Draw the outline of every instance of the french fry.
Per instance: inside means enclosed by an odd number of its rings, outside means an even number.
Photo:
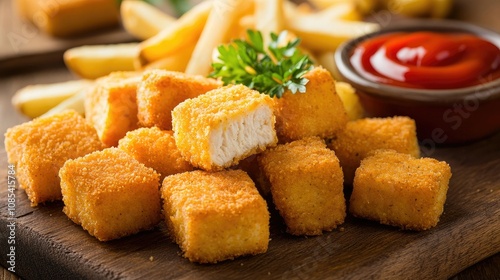
[[[212,8],[213,1],[203,1],[195,6],[166,28],[156,35],[140,43],[137,63],[142,66],[171,55],[175,55],[177,51],[188,46],[196,43],[202,32],[209,15]]]
[[[336,5],[331,6],[309,16],[315,16],[333,20],[361,21],[363,20],[363,16],[359,10],[354,3],[345,2],[347,3],[340,3]]]
[[[162,58],[144,66],[142,66],[141,70],[154,69],[162,69],[166,70],[184,72],[190,59],[195,45],[193,44],[180,50],[174,55],[170,55],[166,57]]]
[[[333,6],[338,4],[345,3],[354,2],[354,0],[310,0],[309,2],[311,3],[320,10]]]
[[[298,6],[290,2],[285,2],[283,6],[286,15],[287,21],[294,20],[299,17],[314,18],[320,18],[323,20],[338,20],[357,21],[361,21],[363,16],[352,1],[346,1],[335,5],[330,6],[316,12],[306,13],[300,11]]]
[[[85,113],[84,105],[85,95],[86,90],[82,88],[79,92],[65,100],[60,103],[42,115],[44,117],[45,117],[60,113],[66,110],[75,110],[75,111],[83,116]]]
[[[149,39],[174,22],[177,19],[163,12],[154,6],[143,1],[133,0],[124,0],[121,4],[120,8],[122,23],[126,31],[137,38],[143,40]]]
[[[322,10],[334,6],[346,4],[354,4],[354,5],[359,12],[364,16],[369,14],[374,11],[377,7],[379,3],[377,3],[381,0],[312,0],[308,1],[310,2],[319,9]],[[416,0],[419,1],[421,0]]]
[[[230,27],[230,32],[229,30],[227,38],[225,41],[229,41],[233,39],[240,38],[246,38],[248,29],[256,29],[255,9],[255,5],[254,1],[249,1],[244,8],[245,10],[240,11],[235,23]]]
[[[314,7],[313,7],[308,3],[310,2],[303,2],[299,4],[298,4],[296,8],[297,8],[297,11],[303,14],[309,14],[314,12]],[[287,1],[286,1],[286,3],[291,3]]]
[[[342,102],[349,118],[351,121],[359,119],[364,117],[364,109],[361,104],[359,98],[356,93],[354,88],[348,83],[342,82],[337,81],[335,87],[336,87],[336,91]]]
[[[191,58],[186,68],[186,73],[193,75],[208,75],[211,68],[213,50],[219,45],[225,42],[229,39],[228,36],[231,32],[231,28],[242,13],[243,7],[249,3],[245,0],[214,0],[212,9],[198,41],[196,45]]]
[[[255,26],[257,30],[260,30],[263,36],[265,45],[268,45],[269,37],[270,33],[275,33],[277,34],[283,30],[285,25],[285,21],[283,7],[283,0],[255,0]]]
[[[67,67],[82,78],[89,79],[95,79],[107,75],[112,72],[119,71],[131,71],[135,70],[134,63],[137,52],[138,43],[123,43],[125,44],[96,45],[76,47],[68,50],[64,54],[64,60]]]
[[[335,21],[318,17],[299,17],[291,18],[287,16],[287,28],[301,38],[304,46],[312,51],[324,52],[333,51],[342,43],[349,39],[363,35],[367,33],[375,31],[379,29],[379,24],[357,21],[349,21],[339,20]]]
[[[256,29],[255,15],[253,14],[249,14],[241,17],[238,21],[234,26],[230,32],[229,38],[244,38],[247,36],[246,31],[249,29]]]
[[[31,118],[39,117],[62,102],[75,95],[82,90],[92,85],[92,81],[88,80],[73,80],[59,83],[32,85],[27,86],[17,91],[12,99],[12,105],[23,114]]]

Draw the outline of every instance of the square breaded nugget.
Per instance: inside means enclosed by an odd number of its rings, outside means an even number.
[[[153,127],[151,128],[141,128],[128,132],[119,142],[118,147],[126,152],[140,162],[147,166],[152,168],[161,175],[160,180],[161,182],[166,176],[193,170],[193,166],[188,162],[184,160],[176,146],[172,131],[168,131],[162,130],[157,127]]]
[[[274,98],[275,104],[276,128],[280,142],[287,142],[311,136],[318,136],[322,138],[328,138],[332,137],[338,132],[344,128],[348,120],[348,117],[343,104],[336,92],[335,82],[329,71],[321,67],[317,67],[304,75],[309,81],[306,85],[306,92],[293,94],[287,90],[281,98]]]
[[[272,107],[272,99],[268,96],[250,89],[243,85],[231,85],[212,90],[196,98],[186,100],[177,106],[172,112],[174,136],[176,144],[184,158],[190,161],[192,165],[210,171],[221,170],[236,164],[246,157],[264,150],[269,146],[276,146],[277,140],[275,128],[275,118]]]
[[[393,150],[376,150],[363,160],[355,175],[349,210],[355,216],[377,221],[383,224],[397,226],[403,229],[418,230],[425,230],[436,226],[443,211],[451,173],[450,166],[445,162],[429,158],[421,158],[417,159],[407,154],[399,153]]]
[[[116,148],[109,148],[72,160],[68,160],[61,169],[59,175],[61,179],[61,184],[64,206],[63,211],[71,220],[80,225],[93,236],[102,242],[134,234],[142,230],[151,229],[161,221],[161,204],[159,188],[159,174],[152,169],[145,166],[120,149]]]
[[[346,205],[343,190],[343,174],[338,160],[333,151],[327,148],[325,142],[318,137],[309,137],[303,139],[279,145],[258,155],[259,166],[270,183],[271,194],[274,204],[287,225],[287,231],[294,235],[320,235],[324,231],[331,231],[344,222],[346,214]]]
[[[253,181],[258,189],[260,194],[265,198],[270,198],[270,183],[264,175],[258,163],[258,154],[247,157],[241,161],[235,166],[231,169],[238,169],[243,171],[247,173]]]
[[[104,148],[98,137],[94,128],[85,121],[77,112],[68,110],[51,116],[37,118],[33,120],[8,129],[5,135],[5,146],[9,162],[15,165],[17,169],[16,175],[20,185],[26,192],[33,207],[40,203],[62,199],[61,193],[60,182],[58,175],[59,170],[68,159],[73,159]]]
[[[243,170],[231,170],[216,172],[208,172],[201,170],[188,172],[172,175],[165,178],[162,185],[162,197],[164,201],[163,209],[167,226],[171,237],[181,248],[185,257],[192,262],[207,263],[213,263],[245,255],[253,255],[266,252],[268,247],[269,237],[269,214],[266,203],[260,195],[251,179]]]
[[[136,72],[115,72],[97,80],[94,86],[89,89],[86,93],[85,104],[85,112],[86,118],[95,128],[101,141],[108,147],[116,146],[121,138],[129,131],[138,127],[136,94],[141,75]]]
[[[218,87],[222,86],[222,83],[218,80],[198,75],[189,75],[181,72],[169,71],[156,69],[146,71],[143,75],[138,91],[138,117],[140,126],[149,127],[156,126],[164,130],[172,130],[172,121],[171,112],[178,104],[187,99],[196,97]]]
[[[378,149],[391,149],[417,157],[421,156],[417,138],[415,121],[407,117],[396,116],[385,118],[366,118],[348,122],[344,130],[339,133],[336,137],[332,139],[328,146],[334,150],[340,161],[344,174],[344,180],[346,184],[352,184],[356,168],[358,168],[362,159],[371,151]]]

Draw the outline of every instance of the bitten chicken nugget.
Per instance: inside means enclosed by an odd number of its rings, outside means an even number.
[[[109,148],[72,160],[68,160],[60,170],[61,186],[64,205],[64,213],[72,220],[81,226],[100,241],[106,241],[134,234],[142,230],[146,230],[155,227],[161,220],[161,205],[159,189],[159,174],[152,169],[145,166],[120,149],[116,148]]]
[[[149,127],[156,126],[164,130],[172,130],[172,121],[171,112],[178,104],[187,99],[196,97],[208,91],[216,88],[222,86],[222,83],[217,80],[197,75],[190,75],[180,72],[153,69],[145,72],[139,87],[137,96],[138,100],[138,117],[140,126]]]
[[[317,67],[304,75],[309,81],[306,86],[306,92],[293,94],[287,90],[281,98],[274,98],[276,119],[276,128],[280,142],[287,142],[311,136],[318,136],[322,138],[329,138],[334,136],[345,127],[348,117],[343,104],[336,92],[335,82],[329,71],[321,67]]]
[[[383,224],[397,226],[403,229],[424,230],[436,226],[443,211],[451,173],[450,166],[445,162],[429,158],[422,158],[416,159],[410,155],[397,152],[393,150],[377,150],[361,161],[361,165],[356,171],[350,203],[349,211],[355,216],[377,221]]]
[[[258,155],[259,166],[270,183],[271,194],[275,205],[286,223],[288,232],[294,235],[320,235],[324,231],[331,231],[344,222],[346,214],[346,205],[343,190],[343,174],[338,160],[333,151],[327,148],[325,142],[316,136],[298,140],[269,149]]]
[[[90,90],[86,92],[85,105],[85,112],[86,118],[95,128],[99,137],[104,144],[109,147],[117,145],[119,140],[128,132],[137,128],[137,112],[136,95],[137,87],[141,77],[139,73],[135,72],[115,72],[97,80],[95,84]]]
[[[367,118],[349,122],[343,131],[342,131],[333,139],[329,145],[335,152],[340,161],[344,174],[344,180],[347,184],[351,184],[354,177],[355,170],[359,167],[361,160],[371,151],[378,149],[391,149],[417,157],[421,156],[417,138],[415,121],[412,118],[395,116],[387,118]]]
[[[86,122],[84,118],[75,111],[68,110],[48,117],[40,117],[33,120],[8,129],[5,135],[5,146],[9,162],[16,166],[16,176],[21,187],[25,190],[33,207],[40,203],[62,199],[61,193],[60,182],[58,175],[59,170],[68,159],[73,159],[104,148],[97,135],[95,129]]]
[[[251,179],[243,170],[231,170],[216,172],[209,172],[198,170],[189,172],[172,175],[165,178],[162,185],[163,208],[168,229],[172,238],[181,248],[186,258],[193,262],[206,263],[214,263],[244,255],[253,255],[266,252],[268,247],[269,239],[269,214],[266,203],[260,195]]]
[[[119,141],[118,148],[123,150],[148,167],[151,167],[161,175],[160,180],[161,182],[166,176],[193,170],[193,168],[191,164],[183,159],[175,143],[172,131],[167,131],[161,130],[157,127],[153,127],[151,128],[141,128],[128,132],[125,137]]]
[[[177,106],[172,112],[174,136],[178,148],[185,159],[195,166],[210,171],[221,170],[236,164],[246,157],[264,150],[269,146],[274,146],[277,142],[276,132],[274,128],[275,120],[272,108],[272,101],[270,97],[250,89],[243,85],[231,85],[212,90],[196,98],[186,100]]]

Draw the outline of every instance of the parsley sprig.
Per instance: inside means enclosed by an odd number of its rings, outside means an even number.
[[[217,48],[219,53],[218,60],[212,64],[213,72],[208,76],[220,79],[226,84],[243,84],[262,93],[267,94],[271,96],[281,98],[286,89],[294,93],[298,92],[305,93],[308,80],[303,75],[313,68],[313,63],[311,59],[300,51],[297,47],[300,43],[300,39],[287,40],[287,32],[283,30],[280,34],[270,33],[271,39],[266,49],[261,32],[253,30],[247,30],[248,41],[237,39],[226,45],[222,45]]]

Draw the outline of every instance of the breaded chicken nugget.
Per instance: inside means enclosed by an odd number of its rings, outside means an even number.
[[[161,205],[159,189],[159,174],[152,169],[145,166],[120,149],[116,148],[108,148],[73,160],[68,160],[60,170],[61,186],[64,205],[63,211],[71,220],[80,225],[93,236],[102,241],[106,241],[137,233],[142,230],[146,230],[155,227],[161,220]]]
[[[37,118],[29,122],[8,129],[5,135],[5,146],[9,162],[16,166],[16,175],[21,187],[25,189],[32,206],[45,202],[62,199],[61,193],[60,182],[58,175],[59,170],[68,159],[73,159],[104,148],[96,133],[95,129],[86,122],[84,118],[75,111],[68,110],[51,116]]]
[[[270,184],[264,175],[258,163],[258,154],[252,155],[240,161],[236,166],[232,167],[232,169],[238,169],[242,170],[248,174],[255,184],[261,195],[265,198],[270,197]]]
[[[353,179],[356,168],[359,167],[361,160],[371,151],[378,149],[391,149],[417,157],[421,156],[417,138],[415,121],[412,118],[395,116],[387,118],[367,118],[349,122],[343,131],[340,132],[331,142],[328,146],[335,151],[344,172],[344,180],[347,184],[351,184]]]
[[[208,91],[216,88],[222,86],[222,83],[217,80],[197,75],[189,75],[181,72],[169,71],[156,69],[154,70],[149,70],[144,73],[139,87],[137,96],[138,100],[138,117],[140,126],[149,127],[156,126],[164,130],[172,130],[172,121],[171,112],[178,104],[187,99],[196,97]]]
[[[273,147],[258,155],[258,163],[269,182],[273,201],[287,225],[287,231],[294,235],[320,235],[324,231],[331,231],[344,222],[346,214],[346,205],[343,190],[343,174],[338,160],[333,151],[327,148],[325,142],[318,137],[310,137]]]
[[[451,173],[450,166],[445,162],[429,158],[416,159],[410,155],[397,152],[393,150],[377,150],[361,161],[361,165],[356,171],[350,203],[349,211],[355,216],[377,221],[383,224],[397,226],[403,229],[424,230],[436,226],[443,211]]]
[[[216,172],[209,172],[198,170],[165,177],[162,186],[163,210],[170,235],[183,251],[185,257],[192,262],[207,263],[214,263],[244,255],[253,255],[266,252],[268,247],[269,239],[269,214],[266,203],[259,194],[254,184],[248,175],[240,170],[232,170]]]
[[[108,147],[117,145],[119,140],[128,132],[137,128],[137,114],[136,93],[138,84],[140,80],[140,74],[137,72],[115,72],[97,80],[94,86],[86,92],[85,105],[85,112],[86,118],[95,128],[102,142]]]
[[[169,175],[194,170],[191,164],[183,159],[175,143],[172,131],[167,131],[161,130],[157,127],[153,127],[151,128],[141,128],[128,132],[125,137],[119,141],[118,148],[123,150],[148,167],[151,167],[161,175],[160,180]]]
[[[306,92],[293,94],[287,90],[281,98],[274,98],[276,119],[276,128],[280,142],[287,142],[310,136],[318,136],[322,138],[329,138],[334,136],[345,127],[348,117],[343,104],[336,92],[335,82],[329,71],[321,67],[317,67],[303,76],[309,80],[306,86]]]
[[[195,166],[210,171],[221,170],[236,164],[246,157],[264,150],[269,146],[274,146],[277,142],[276,132],[274,128],[275,120],[272,108],[272,101],[270,97],[250,89],[243,85],[231,85],[212,90],[196,98],[186,100],[177,106],[172,112],[174,136],[178,148],[185,159]]]

